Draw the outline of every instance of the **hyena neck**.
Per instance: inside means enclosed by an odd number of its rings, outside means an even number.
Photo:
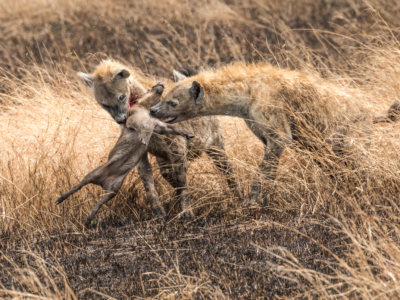
[[[249,103],[245,95],[231,95],[223,96],[219,95],[211,96],[206,93],[204,97],[199,104],[199,108],[196,113],[197,116],[221,115],[226,116],[231,116],[243,118],[247,119],[249,116]]]

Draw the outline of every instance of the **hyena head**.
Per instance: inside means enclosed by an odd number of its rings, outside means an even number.
[[[175,81],[180,81],[176,86],[169,91],[161,102],[151,108],[151,116],[161,119],[166,123],[171,123],[180,122],[195,117],[197,112],[201,106],[201,101],[204,96],[204,89],[199,82],[187,80],[185,76],[179,73],[174,70]]]
[[[130,77],[130,72],[122,65],[116,62],[109,60],[104,61],[98,66],[93,74],[87,74],[80,72],[78,74],[91,89],[94,94],[96,100],[102,108],[106,110],[118,124],[124,124],[127,119],[127,114],[129,102],[136,102],[140,95],[144,94],[146,90],[141,84],[134,79]]]

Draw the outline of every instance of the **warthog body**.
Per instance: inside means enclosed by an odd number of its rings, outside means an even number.
[[[263,161],[260,166],[260,172],[266,179],[274,180],[276,171],[281,155],[286,147],[295,143],[303,149],[317,153],[333,151],[333,154],[343,154],[347,141],[361,133],[367,133],[372,131],[372,118],[357,100],[358,95],[354,92],[349,92],[320,78],[293,71],[278,69],[268,64],[250,64],[236,63],[214,71],[206,71],[178,83],[166,94],[162,101],[151,109],[152,115],[164,120],[168,119],[169,123],[181,122],[198,117],[214,115],[228,115],[244,118],[248,126],[266,147]],[[261,193],[264,201],[268,200],[268,193],[261,192],[261,181],[257,178],[253,183],[250,199],[258,202]]]
[[[150,117],[148,107],[145,101],[152,101],[155,97],[159,102],[163,89],[163,85],[156,85],[151,92],[143,97],[143,103],[140,102],[128,110],[128,116],[126,124],[122,128],[121,134],[116,144],[110,152],[107,163],[97,168],[85,176],[81,182],[59,198],[55,203],[59,204],[86,185],[90,183],[101,186],[107,193],[95,206],[92,212],[87,218],[83,224],[87,227],[101,206],[116,196],[121,187],[124,180],[129,173],[138,163],[146,153],[152,133],[179,135],[185,138],[192,138],[193,136],[177,130],[172,126],[164,123],[157,119]],[[162,206],[157,202],[152,203],[154,211],[163,210]]]
[[[242,193],[236,182],[231,165],[225,152],[223,131],[219,122],[216,117],[210,116],[177,124],[179,130],[193,134],[195,138],[188,140],[181,137],[152,135],[147,150],[151,154],[155,156],[162,175],[175,189],[180,200],[182,210],[186,216],[193,216],[188,190],[187,175],[187,161],[201,156],[204,152],[211,157],[215,165],[227,176],[228,184],[235,192],[237,197],[242,198]],[[138,97],[155,84],[154,80],[144,76],[137,71],[129,70],[124,66],[116,62],[108,60],[102,62],[97,68],[93,75],[78,73],[92,90],[98,103],[119,123],[123,123],[129,102],[134,103]],[[154,186],[154,180],[151,166],[146,155],[144,155],[138,165],[138,172],[144,184],[148,200],[152,203],[160,203],[159,198]],[[178,72],[174,72],[175,80],[187,78]],[[156,215],[160,214],[165,216],[164,208],[156,211]],[[160,101],[153,98],[150,107],[156,104]],[[168,81],[165,86],[166,90],[174,83]]]

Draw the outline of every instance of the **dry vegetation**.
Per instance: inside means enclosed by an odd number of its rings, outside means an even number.
[[[264,182],[274,192],[266,208],[245,208],[234,198],[224,180],[205,156],[197,160],[189,166],[189,183],[197,218],[191,222],[181,221],[173,209],[166,224],[152,219],[151,210],[145,203],[144,190],[135,170],[127,179],[118,197],[100,212],[90,231],[80,225],[101,195],[100,187],[86,187],[65,204],[56,207],[54,201],[90,171],[105,161],[119,133],[119,128],[95,102],[86,87],[75,75],[77,71],[92,71],[94,64],[106,56],[121,60],[152,75],[169,77],[173,68],[188,66],[198,69],[208,66],[217,67],[235,60],[254,61],[266,60],[282,68],[294,68],[320,75],[344,88],[359,93],[366,109],[376,114],[382,113],[398,97],[400,72],[399,17],[400,6],[397,1],[320,0],[188,1],[123,1],[100,0],[93,3],[81,0],[16,0],[0,2],[0,295],[6,299],[94,298],[121,298],[134,297],[164,299],[311,298],[400,299],[400,205],[400,131],[397,124],[375,125],[368,152],[353,169],[339,162],[333,173],[318,166],[310,153],[294,149],[287,151],[281,161],[276,183]],[[262,156],[262,146],[241,120],[223,117],[227,148],[241,185],[247,194]],[[158,193],[166,206],[170,202],[174,192],[155,170]],[[363,138],[354,140],[355,147],[363,147],[368,141]]]

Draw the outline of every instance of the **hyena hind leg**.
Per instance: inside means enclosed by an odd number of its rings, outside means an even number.
[[[224,145],[222,143],[215,146],[217,147],[206,149],[207,155],[211,158],[218,169],[227,177],[227,181],[230,188],[234,191],[236,196],[241,200],[244,199],[242,190],[240,188],[235,177],[231,163],[230,163],[225,151]]]
[[[261,189],[262,181],[264,180],[271,181],[275,181],[276,173],[280,158],[285,148],[276,143],[271,140],[268,143],[268,147],[264,147],[264,157],[259,167],[259,171],[261,174],[261,178],[255,177],[251,190],[249,197],[250,201],[256,203],[260,201],[260,193],[261,195],[262,205],[265,206],[269,204],[270,199],[268,191],[262,193]]]

